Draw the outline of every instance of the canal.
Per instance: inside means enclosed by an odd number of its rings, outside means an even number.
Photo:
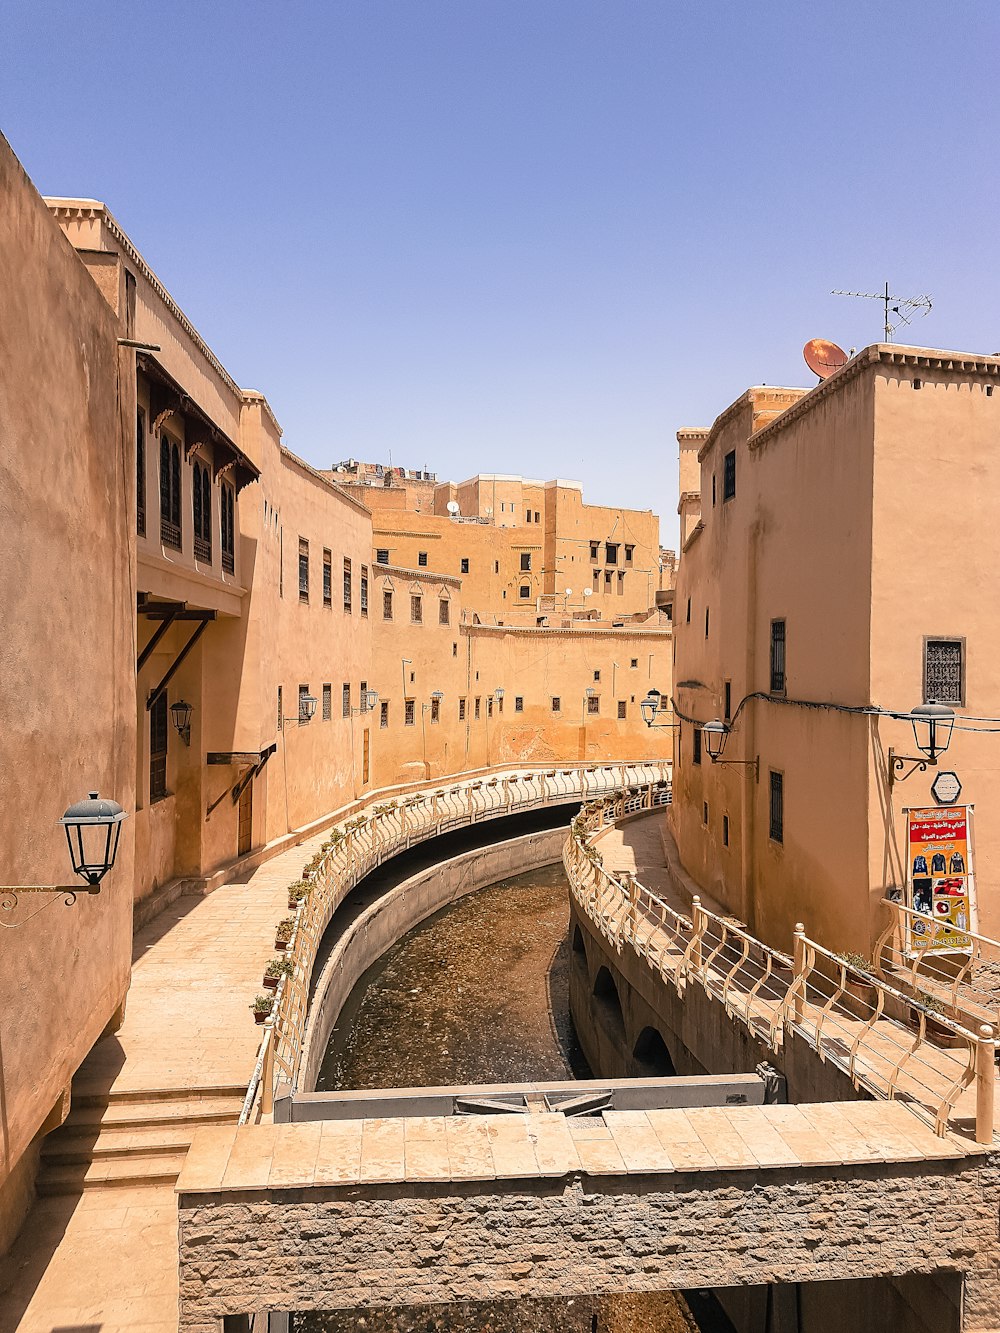
[[[406,935],[359,980],[332,1034],[317,1086],[319,1091],[551,1080],[592,1077],[578,1046],[569,1012],[568,888],[562,866],[557,864],[489,886],[458,900]],[[563,1333],[727,1333],[732,1328],[708,1293],[695,1292],[554,1301],[508,1301],[296,1316],[295,1333]]]

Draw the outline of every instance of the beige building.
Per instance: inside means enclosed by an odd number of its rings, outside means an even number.
[[[263,393],[240,387],[202,339],[104,204],[87,198],[42,200],[0,139],[0,411],[5,631],[0,678],[6,709],[0,769],[4,884],[60,884],[70,877],[59,815],[92,788],[118,800],[127,811],[118,858],[99,895],[48,906],[36,924],[21,896],[0,939],[16,1024],[4,1026],[1,1067],[0,1249],[4,1248],[30,1201],[40,1136],[65,1116],[73,1074],[104,1029],[118,1021],[128,986],[132,932],[182,893],[211,891],[368,791],[508,764],[553,764],[666,756],[671,733],[643,727],[637,705],[651,685],[670,690],[671,626],[654,604],[660,577],[656,516],[584,505],[577,484],[548,483],[531,497],[532,520],[504,525],[431,513],[439,488],[433,476],[396,470],[388,484],[365,464],[320,473],[283,446],[281,428]],[[603,572],[607,540],[618,547],[611,590],[577,602],[565,589],[591,568],[590,536]]]
[[[869,953],[885,919],[880,898],[907,878],[904,808],[931,806],[934,770],[891,769],[890,754],[915,754],[915,735],[904,713],[936,696],[958,714],[954,738],[936,767],[959,774],[962,801],[974,803],[979,928],[995,937],[1000,931],[1000,910],[992,887],[1000,857],[1000,694],[990,579],[1000,553],[997,507],[1000,359],[885,344],[867,348],[813,390],[750,388],[705,431],[680,431],[682,549],[675,598],[675,704],[682,725],[676,735],[672,824],[683,865],[699,884],[770,943],[788,950],[795,921],[803,921],[810,935],[836,949]],[[721,763],[711,763],[700,727],[716,717],[730,726]]]

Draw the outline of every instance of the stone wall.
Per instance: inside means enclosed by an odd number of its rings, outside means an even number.
[[[248,1189],[232,1194],[180,1194],[181,1329],[186,1333],[216,1333],[219,1317],[264,1307],[288,1310],[356,1308],[512,1297],[545,1298],[587,1294],[842,1280],[989,1269],[998,1263],[996,1166],[966,1162],[895,1163],[833,1168],[679,1173],[671,1177],[605,1175],[511,1182],[502,1195],[494,1183],[394,1184],[366,1188]],[[968,1308],[966,1328],[985,1327],[989,1310]]]

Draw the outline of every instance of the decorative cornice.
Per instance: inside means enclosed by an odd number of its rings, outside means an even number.
[[[477,636],[501,636],[511,634],[515,635],[542,636],[550,635],[561,636],[573,635],[589,638],[599,637],[619,639],[668,639],[672,637],[672,626],[657,629],[645,628],[611,628],[595,626],[586,627],[570,626],[565,627],[551,626],[487,625],[464,624],[460,626],[461,632]]]
[[[331,482],[314,468],[289,450],[282,444],[279,448],[281,459],[286,465],[294,467],[361,514],[370,517],[371,512],[367,507],[345,492],[342,488]]]
[[[417,570],[393,565],[374,562],[372,567],[373,575],[405,578],[414,580],[424,583],[437,583],[446,584],[452,587],[461,588],[462,584],[461,578],[440,573],[426,568]]]
[[[250,389],[242,389],[241,394],[243,402],[247,404],[256,404],[260,406],[273,425],[279,437],[283,437],[283,430],[274,413],[266,397],[261,391]]]

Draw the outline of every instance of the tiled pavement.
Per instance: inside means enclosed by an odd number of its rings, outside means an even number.
[[[98,1043],[74,1081],[74,1100],[83,1095],[99,1102],[109,1095],[120,1114],[154,1110],[163,1103],[145,1100],[148,1092],[246,1088],[261,1036],[247,1005],[259,989],[264,964],[273,955],[273,927],[287,912],[286,888],[326,835],[322,834],[260,866],[245,883],[229,883],[205,898],[185,897],[176,902],[135,937],[133,973],[125,1021],[118,1035]],[[12,1252],[0,1262],[0,1333],[126,1333],[174,1333],[177,1327],[177,1215],[173,1181],[156,1184],[94,1185],[78,1193],[39,1198]],[[239,1103],[231,1096],[226,1104],[235,1110]]]

